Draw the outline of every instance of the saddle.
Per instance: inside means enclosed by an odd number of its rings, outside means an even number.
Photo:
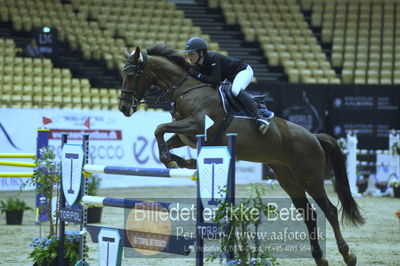
[[[233,118],[233,117],[249,119],[253,119],[253,117],[247,113],[242,105],[232,93],[231,91],[232,83],[224,82],[220,84],[218,89],[220,96],[221,102],[224,110],[226,114],[224,118],[220,124],[219,124],[215,133],[211,140],[207,141],[207,144],[213,145],[217,145],[220,141],[223,133],[228,127]],[[267,114],[266,105],[262,102],[264,102],[264,96],[259,97],[254,97],[257,107],[263,115],[268,116]]]
[[[218,89],[220,95],[223,108],[226,113],[231,115],[235,117],[245,118],[249,118],[253,119],[246,111],[240,102],[233,94],[231,90],[232,84],[228,82],[223,82],[225,83],[221,83],[220,87]],[[252,95],[257,105],[257,107],[263,115],[267,116],[266,112],[266,106],[264,103],[264,96],[254,96]]]

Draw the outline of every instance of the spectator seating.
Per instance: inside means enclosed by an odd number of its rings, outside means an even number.
[[[220,50],[218,44],[211,42],[209,36],[201,33],[200,27],[194,27],[191,20],[184,17],[184,13],[176,9],[174,3],[167,0],[112,0],[72,0],[67,3],[57,0],[0,0],[0,21],[6,22],[11,21],[15,31],[30,31],[35,27],[49,26],[57,29],[59,40],[67,42],[71,50],[81,50],[85,60],[105,60],[107,68],[120,70],[125,60],[123,50],[132,50],[137,46],[146,47],[159,43],[165,43],[172,48],[182,50],[187,39],[192,36],[201,36],[210,42],[210,48],[219,52],[226,53]],[[8,74],[1,78],[1,107],[66,108],[73,108],[116,109],[120,90],[103,88],[91,88],[88,79],[74,79],[68,69],[58,69],[53,67],[49,59],[37,59],[16,57],[16,48],[12,40],[3,39],[0,44],[6,48],[0,52],[9,56],[0,56],[0,60],[6,60],[6,64],[1,64],[0,72]]]
[[[290,82],[339,84],[341,80],[337,78],[335,72],[300,10],[300,6],[296,0],[220,0],[219,2],[213,1],[209,1],[210,5],[214,7],[218,5],[222,8],[228,24],[239,24],[247,41],[258,41],[263,49],[265,55],[268,61],[271,66],[283,66]]]
[[[332,51],[331,62],[333,66],[341,71],[342,82],[349,84],[381,84],[385,85],[400,84],[400,1],[396,0],[339,0],[333,1],[311,0],[302,0],[302,9],[306,11],[311,11],[311,21],[313,27],[321,27],[322,31],[322,43],[332,44]]]
[[[30,31],[33,27],[44,26],[51,26],[58,30],[60,41],[67,40],[72,50],[81,49],[84,59],[104,59],[109,69],[119,69],[124,61],[123,54],[124,49],[132,50],[136,46],[146,47],[162,42],[175,49],[181,49],[188,38],[193,35],[200,36],[210,41],[209,36],[201,33],[200,28],[193,26],[192,21],[184,17],[184,13],[176,8],[174,3],[167,0],[86,0],[70,0],[71,4],[63,4],[58,0],[0,0],[2,6],[0,14],[2,21],[12,20],[15,30],[21,30]],[[212,50],[220,50],[217,43],[209,42]]]
[[[51,60],[47,59],[15,56],[18,50],[15,45],[13,40],[1,38],[0,43],[0,108],[5,108],[9,107],[18,108],[66,108],[89,109],[104,109],[108,110],[118,108],[118,104],[119,90],[115,89],[100,88],[91,88],[90,84],[88,79],[83,79],[73,78],[69,69],[62,69],[53,67]]]
[[[263,0],[208,0],[210,7],[221,7],[228,24],[239,24],[246,40],[259,42],[271,66],[282,66],[290,82],[333,84],[343,83],[368,84],[400,84],[400,19],[400,4],[399,0]],[[184,13],[176,8],[174,2],[166,0],[70,0],[68,4],[58,0],[0,0],[0,21],[13,21],[13,29],[29,31],[34,27],[47,26],[57,28],[61,40],[67,41],[73,50],[81,50],[85,59],[103,59],[109,68],[119,69],[124,61],[122,53],[124,49],[132,50],[136,46],[146,47],[160,42],[166,43],[173,48],[180,50],[188,37],[195,35],[210,41],[209,36],[202,33],[200,28],[193,25],[190,19],[185,18]],[[332,53],[327,57],[311,28],[321,29],[321,43],[332,47]],[[216,43],[210,42],[210,49],[222,52]],[[311,16],[310,26],[306,21],[303,12],[309,12]],[[11,47],[1,53],[13,53]]]

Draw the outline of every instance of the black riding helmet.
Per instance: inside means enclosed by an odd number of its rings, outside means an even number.
[[[208,47],[208,45],[206,41],[203,38],[199,37],[193,37],[189,39],[188,40],[186,43],[184,52],[189,52],[193,51],[202,50],[207,51]]]

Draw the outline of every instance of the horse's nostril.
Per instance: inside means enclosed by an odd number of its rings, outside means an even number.
[[[125,114],[126,112],[127,114],[127,107],[125,106],[121,106],[120,111]]]

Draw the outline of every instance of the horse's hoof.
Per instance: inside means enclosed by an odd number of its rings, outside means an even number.
[[[172,161],[167,164],[167,168],[179,168],[179,166],[177,162],[176,161]]]
[[[192,169],[196,169],[197,165],[196,166],[197,162],[195,159],[188,159],[187,158],[186,163],[187,168]]]
[[[356,255],[352,254],[354,253],[349,253],[345,259],[345,261],[346,265],[351,266],[355,266],[357,263],[357,259]]]
[[[319,266],[328,266],[329,265],[327,260],[323,259],[318,259],[320,260],[316,261],[316,264]]]

